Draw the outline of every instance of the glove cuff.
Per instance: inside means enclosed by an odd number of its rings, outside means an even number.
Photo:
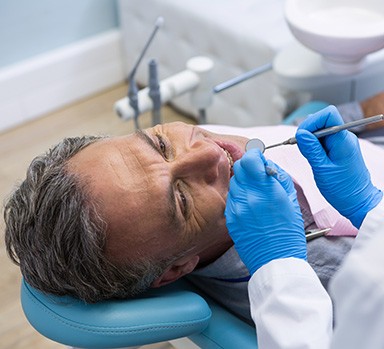
[[[375,190],[372,193],[367,199],[367,201],[357,210],[356,214],[353,215],[349,218],[353,225],[358,229],[359,229],[368,212],[370,211],[378,205],[382,199],[383,195],[382,191],[377,189],[378,188],[374,187]]]

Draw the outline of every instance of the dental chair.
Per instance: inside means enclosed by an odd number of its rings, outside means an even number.
[[[177,348],[202,348],[207,349],[232,348],[253,349],[257,348],[255,328],[249,325],[235,316],[208,297],[200,294],[187,280],[180,280],[171,285],[152,290],[140,298],[125,300],[113,300],[92,304],[87,304],[77,299],[67,296],[61,297],[44,294],[30,286],[24,279],[21,286],[21,299],[23,310],[30,324],[42,335],[54,341],[73,348],[99,349],[114,348],[137,348],[143,345],[167,341]],[[184,341],[176,340],[185,337]]]

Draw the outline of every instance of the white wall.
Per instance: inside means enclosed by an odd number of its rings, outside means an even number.
[[[0,68],[30,58],[34,56],[100,33],[118,27],[116,2],[113,0],[17,0],[0,0]]]
[[[118,19],[116,0],[1,0],[0,5],[0,131],[4,130],[36,117],[40,116],[74,101],[102,90],[124,80],[124,74],[120,41],[121,41]]]

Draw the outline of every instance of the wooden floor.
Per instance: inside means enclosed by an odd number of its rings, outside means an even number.
[[[122,121],[113,113],[113,106],[114,102],[126,95],[127,87],[124,83],[105,92],[87,99],[4,133],[0,134],[0,198],[2,204],[16,182],[24,178],[25,170],[34,156],[44,152],[51,146],[67,136],[91,134],[103,134],[120,135],[130,133],[134,130],[132,121]],[[12,264],[6,254],[4,246],[4,225],[3,216],[1,213],[0,226],[1,236],[0,245],[0,349],[58,349],[64,347],[43,337],[34,330],[28,323],[22,312],[19,296],[20,274],[18,267]],[[164,107],[162,114],[164,122],[180,120],[193,124],[193,121],[175,112],[168,107]],[[141,127],[143,128],[151,126],[151,116],[148,112],[140,117]],[[159,344],[144,347],[160,349],[169,348],[169,345]]]

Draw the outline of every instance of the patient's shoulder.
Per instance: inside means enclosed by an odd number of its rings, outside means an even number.
[[[342,262],[352,247],[354,241],[354,237],[346,237],[348,236],[340,237],[333,236],[331,237],[321,237],[308,242],[307,247],[308,262],[315,271],[325,288],[327,289],[329,280],[333,277],[334,273],[339,269]]]

